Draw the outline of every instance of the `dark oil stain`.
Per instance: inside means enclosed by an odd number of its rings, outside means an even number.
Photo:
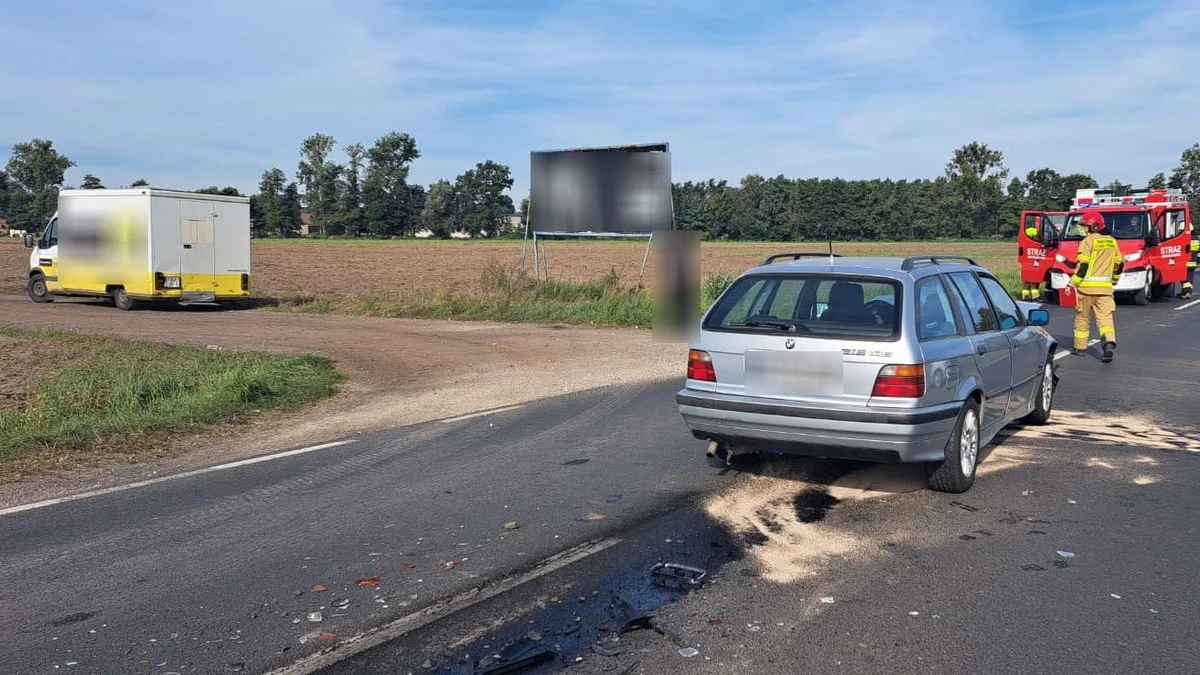
[[[793,502],[797,519],[803,523],[812,523],[822,521],[830,509],[841,501],[834,497],[825,490],[817,489],[809,489],[796,496]]]
[[[589,459],[575,459],[571,460],[566,460],[561,463],[562,466],[572,466],[581,465],[589,462]]]
[[[959,536],[960,541],[961,540],[968,541],[976,539],[977,538],[968,534],[964,534]]]
[[[50,623],[54,627],[61,627],[85,621],[95,616],[99,613],[95,611],[91,611],[89,612],[82,612],[69,615],[54,620]]]

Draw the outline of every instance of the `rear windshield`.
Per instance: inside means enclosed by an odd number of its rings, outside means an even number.
[[[900,283],[890,279],[814,273],[810,274],[766,274],[739,278],[718,301],[705,320],[703,329],[734,332],[791,333],[808,337],[871,340],[887,340],[899,335]]]

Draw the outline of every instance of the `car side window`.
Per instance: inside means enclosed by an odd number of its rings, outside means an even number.
[[[998,330],[999,326],[997,318],[983,290],[974,276],[968,272],[957,272],[949,275],[950,279],[962,298],[968,309],[967,315],[972,322],[977,332],[988,332]]]
[[[958,331],[949,295],[937,276],[933,276],[920,281],[917,287],[917,315],[918,337],[921,341],[956,335]]]
[[[979,279],[993,306],[999,317],[999,325],[1001,330],[1008,330],[1019,327],[1024,324],[1020,310],[1013,299],[997,280],[987,276],[980,275]]]

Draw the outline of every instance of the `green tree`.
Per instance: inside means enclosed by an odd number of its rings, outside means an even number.
[[[337,181],[341,168],[338,164],[330,161],[329,157],[335,147],[336,141],[333,137],[322,133],[315,133],[302,143],[300,153],[302,158],[298,165],[297,178],[303,190],[304,203],[312,213],[314,225],[319,228],[321,235],[325,235],[328,224],[336,217],[338,188]]]
[[[1192,210],[1194,220],[1200,219],[1200,192],[1200,142],[1184,150],[1181,154],[1179,166],[1174,169],[1169,180],[1169,187],[1181,189],[1188,199]]]
[[[368,162],[363,183],[363,200],[368,230],[377,236],[400,235],[411,233],[416,224],[412,209],[413,192],[408,189],[407,180],[412,162],[420,157],[420,153],[412,136],[404,133],[391,132],[378,139],[366,153]]]
[[[505,193],[514,183],[509,166],[487,160],[457,177],[455,184],[454,214],[456,223],[473,237],[484,235],[494,237],[502,235],[508,226],[508,218],[515,208],[512,199]]]
[[[0,219],[7,219],[8,215],[11,190],[11,188],[6,171],[0,170]]]
[[[984,236],[988,234],[1002,235],[1005,227],[1000,218],[1000,208],[1003,201],[1003,183],[1010,171],[1003,166],[1004,158],[1002,152],[990,148],[984,143],[974,141],[957,149],[945,169],[945,174],[957,193],[958,203],[951,205],[962,209],[962,215],[966,217],[967,230],[958,235]]]
[[[343,148],[347,158],[346,164],[341,174],[342,187],[340,192],[342,201],[341,208],[342,216],[347,234],[357,237],[362,235],[366,228],[366,218],[363,206],[362,181],[365,166],[366,150],[361,143],[353,143]]]
[[[233,197],[243,196],[239,190],[231,186],[220,188],[216,186],[210,186],[208,187],[195,190],[196,193],[201,194],[208,194],[226,196],[235,196]]]
[[[81,189],[93,190],[98,189],[105,189],[105,187],[98,178],[91,174],[85,174],[84,178],[80,186]]]
[[[1147,187],[1151,189],[1161,189],[1167,187],[1167,180],[1166,176],[1162,171],[1149,178],[1147,182]]]
[[[299,220],[298,209],[294,221],[290,216],[290,204],[286,204],[287,179],[283,169],[273,168],[262,173],[257,198],[257,214],[251,214],[257,230],[264,234],[272,234],[282,237],[294,236],[299,231]]]
[[[456,196],[454,184],[447,180],[442,179],[435,182],[428,190],[419,219],[420,227],[430,231],[434,237],[448,238],[455,228],[454,215]]]
[[[53,141],[35,138],[28,142],[14,144],[12,155],[6,166],[9,186],[8,220],[10,227],[32,231],[40,231],[57,208],[57,197],[65,178],[65,172],[77,164],[53,148]]]
[[[139,178],[130,184],[130,188],[139,187],[148,187],[151,185],[144,179]]]

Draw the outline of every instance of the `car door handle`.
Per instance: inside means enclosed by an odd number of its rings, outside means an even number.
[[[183,247],[185,249],[191,249],[193,245],[189,244],[184,244]]]

